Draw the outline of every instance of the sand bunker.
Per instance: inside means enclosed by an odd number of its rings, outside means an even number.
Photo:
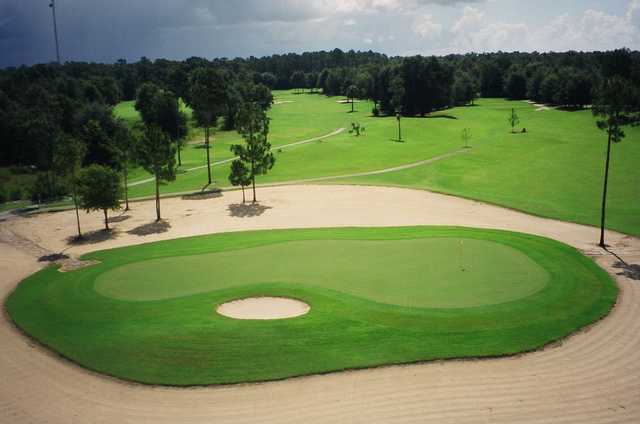
[[[272,320],[292,318],[304,315],[308,313],[310,309],[309,305],[301,301],[289,298],[271,297],[252,297],[224,303],[218,306],[216,310],[220,315],[236,319],[245,320]]]

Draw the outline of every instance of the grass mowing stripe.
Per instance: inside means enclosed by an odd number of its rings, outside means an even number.
[[[49,267],[22,282],[7,301],[7,309],[14,321],[26,332],[61,354],[88,368],[124,379],[147,383],[177,385],[206,385],[269,380],[338,370],[436,359],[497,356],[536,349],[593,322],[606,314],[615,302],[618,289],[605,271],[571,247],[540,237],[509,232],[448,227],[404,227],[400,228],[356,228],[266,231],[222,234],[167,241],[94,253],[86,256],[101,261],[98,265],[66,274]],[[502,303],[463,308],[438,308],[412,307],[375,301],[337,287],[308,286],[285,281],[254,282],[170,299],[131,302],[108,298],[96,292],[94,285],[99,277],[126,265],[161,258],[231,252],[280,245],[297,247],[297,243],[333,241],[378,241],[436,240],[445,238],[493,242],[523,252],[549,275],[545,288],[525,297]],[[258,322],[233,320],[214,314],[215,304],[255,295],[292,297],[304,300],[313,307],[308,315],[290,320]],[[398,260],[405,264],[424,260],[420,249],[406,249]],[[180,285],[196,272],[184,267],[174,284]]]

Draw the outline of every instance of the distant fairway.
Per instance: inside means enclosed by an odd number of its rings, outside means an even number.
[[[268,380],[354,368],[448,358],[496,356],[531,350],[564,336],[604,316],[615,302],[617,289],[606,272],[572,248],[548,239],[510,232],[442,227],[412,227],[404,228],[290,230],[231,233],[175,240],[87,254],[101,264],[64,274],[50,267],[26,279],[7,300],[8,313],[23,330],[54,350],[88,368],[125,379],[148,383],[179,385],[218,384]],[[312,307],[307,316],[281,321],[238,321],[215,314],[216,304],[252,296],[288,297],[304,301]]]
[[[370,102],[357,103],[357,113],[348,113],[350,105],[336,103],[338,99],[315,94],[297,94],[275,91],[276,100],[291,102],[273,105],[270,140],[274,147],[327,134],[339,128],[347,128],[356,120],[366,127],[366,135],[358,138],[346,132],[323,140],[276,151],[277,165],[269,175],[258,178],[258,183],[273,183],[382,170],[462,150],[462,129],[470,127],[472,149],[426,166],[372,176],[336,180],[335,183],[390,185],[429,189],[490,202],[547,217],[593,225],[598,225],[606,135],[598,130],[589,110],[574,112],[553,110],[539,111],[527,103],[493,99],[480,99],[475,107],[462,107],[435,113],[431,118],[404,118],[402,122],[404,143],[393,142],[397,132],[395,117],[372,118]],[[640,166],[640,128],[627,128],[627,138],[613,149],[608,221],[608,228],[640,236]],[[205,153],[200,145],[192,144],[183,151],[183,167],[178,179],[162,188],[163,193],[197,190],[206,184],[206,168],[184,173],[188,168],[201,167],[205,164]],[[236,132],[218,132],[215,137],[215,161],[232,158],[229,145],[242,141]],[[516,108],[527,134],[510,134],[507,118],[512,108]],[[213,166],[215,185],[228,187],[229,163]],[[134,185],[130,190],[133,197],[152,195],[153,184]],[[119,106],[115,112],[132,120],[131,107]],[[131,173],[132,183],[150,177],[140,170]]]

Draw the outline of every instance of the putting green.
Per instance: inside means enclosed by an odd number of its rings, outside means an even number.
[[[441,308],[460,308],[501,303],[518,299],[535,293],[547,284],[549,277],[544,269],[519,250],[502,244],[485,240],[454,238],[425,238],[427,239],[373,241],[331,240],[293,241],[265,246],[199,255],[181,256],[138,262],[119,267],[100,275],[96,280],[96,290],[101,294],[119,300],[145,301],[167,299],[258,283],[283,283],[336,290],[377,302],[402,306]],[[184,270],[189,270],[189,277],[184,279]]]
[[[84,258],[101,262],[97,265],[64,274],[50,266],[23,281],[7,300],[7,311],[19,327],[49,348],[87,368],[124,379],[147,383],[177,385],[207,385],[269,380],[348,369],[448,358],[501,356],[535,349],[569,334],[607,314],[617,298],[617,288],[606,272],[573,248],[545,238],[511,232],[445,227],[405,227],[401,228],[356,228],[266,231],[221,234],[175,240],[92,253]],[[215,313],[217,305],[237,299],[264,297],[300,299],[312,307],[306,315],[284,320],[258,321],[235,320]]]

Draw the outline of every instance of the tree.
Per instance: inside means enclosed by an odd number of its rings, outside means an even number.
[[[143,122],[147,125],[158,125],[171,139],[176,144],[178,156],[178,165],[181,166],[181,149],[188,132],[187,118],[185,113],[180,110],[180,97],[170,91],[161,89],[156,85],[149,83],[144,83],[139,91],[135,107],[140,112]]]
[[[304,89],[307,83],[307,79],[305,73],[301,71],[295,71],[291,76],[290,81],[291,87],[299,91],[301,89],[305,90]]]
[[[351,125],[352,128],[349,131],[350,134],[355,134],[356,137],[360,137],[359,136],[364,134],[365,132],[365,127],[363,126],[358,122],[352,122]]]
[[[456,76],[454,84],[452,88],[454,100],[456,104],[466,105],[470,102],[472,105],[477,95],[477,90],[474,82],[470,75],[466,72],[461,72]]]
[[[86,146],[79,139],[66,134],[61,134],[56,142],[54,150],[54,165],[57,173],[68,180],[71,189],[76,215],[78,238],[82,237],[80,225],[78,198],[77,193],[78,177],[86,152]]]
[[[118,121],[118,127],[114,136],[112,139],[112,148],[116,155],[118,167],[123,172],[125,206],[125,211],[130,211],[128,193],[128,172],[131,165],[135,162],[136,150],[136,138],[123,121]]]
[[[249,170],[245,164],[242,160],[237,159],[232,162],[231,167],[231,171],[229,177],[230,183],[234,186],[241,186],[242,190],[243,200],[243,205],[246,201],[245,196],[245,187],[251,184],[252,180]]]
[[[100,210],[104,212],[105,229],[109,231],[108,218],[108,210],[116,210],[120,208],[120,201],[122,190],[120,183],[120,177],[116,171],[105,166],[93,164],[81,171],[78,180],[78,192],[81,207],[88,212],[94,210]]]
[[[518,100],[525,99],[527,94],[527,81],[526,77],[523,72],[519,69],[513,69],[508,75],[505,84],[504,90],[507,98],[513,100]]]
[[[397,76],[392,79],[390,86],[391,98],[391,105],[393,109],[397,114],[402,112],[403,101],[405,94],[404,82],[402,76]]]
[[[514,108],[513,107],[510,115],[508,119],[508,121],[511,126],[512,131],[510,132],[515,133],[515,126],[519,124],[520,121],[518,116]]]
[[[155,193],[157,221],[161,221],[159,189],[160,183],[164,181],[171,181],[175,180],[176,174],[175,147],[165,132],[158,125],[146,125],[143,135],[138,142],[138,161],[143,168],[148,172],[154,175],[155,181]]]
[[[469,128],[465,128],[462,133],[462,137],[464,144],[464,148],[470,148],[469,142],[471,138],[471,131]]]
[[[260,74],[260,82],[265,85],[271,89],[274,89],[277,83],[277,79],[276,76],[271,73],[267,72]]]
[[[360,96],[359,95],[359,90],[357,86],[355,85],[351,85],[347,88],[346,93],[346,95],[349,100],[351,104],[351,110],[352,114],[355,110],[354,109],[355,98]]]
[[[244,101],[251,103],[256,103],[265,111],[271,108],[273,101],[273,95],[269,87],[263,84],[250,84],[247,86],[242,88],[242,92],[244,96]]]
[[[180,99],[170,91],[159,90],[156,95],[154,101],[155,114],[154,119],[151,123],[157,124],[170,138],[174,142],[176,146],[178,157],[178,166],[181,166],[181,149],[186,139],[188,132],[187,117],[185,113],[180,110]]]
[[[142,84],[138,90],[134,107],[140,114],[143,122],[148,123],[155,121],[155,98],[159,90],[159,87],[152,83],[147,82]]]
[[[231,151],[247,166],[249,171],[248,175],[251,181],[253,188],[253,202],[257,202],[256,197],[255,176],[265,174],[275,165],[275,158],[271,151],[271,146],[267,139],[269,128],[269,120],[265,111],[255,104],[248,104],[239,112],[238,119],[238,132],[242,135],[245,140],[245,145],[231,145]]]
[[[600,239],[599,244],[602,248],[606,248],[605,239],[605,228],[607,197],[610,165],[612,144],[619,143],[624,139],[625,134],[622,128],[625,125],[636,124],[640,123],[640,92],[627,80],[618,76],[615,76],[606,80],[599,89],[592,110],[594,116],[600,118],[597,123],[598,128],[606,132],[608,136],[606,156],[603,193],[601,214]]]
[[[391,81],[391,86],[390,88],[392,93],[391,106],[395,109],[397,122],[398,126],[398,141],[402,141],[401,123],[402,113],[402,109],[403,101],[405,93],[404,83],[402,77],[398,76]]]
[[[210,68],[198,68],[193,71],[190,81],[190,105],[193,109],[197,124],[205,130],[205,143],[208,177],[208,184],[212,184],[211,169],[210,146],[210,129],[217,125],[218,118],[223,112],[226,106],[227,100],[227,88],[228,83],[226,75],[221,70]]]

